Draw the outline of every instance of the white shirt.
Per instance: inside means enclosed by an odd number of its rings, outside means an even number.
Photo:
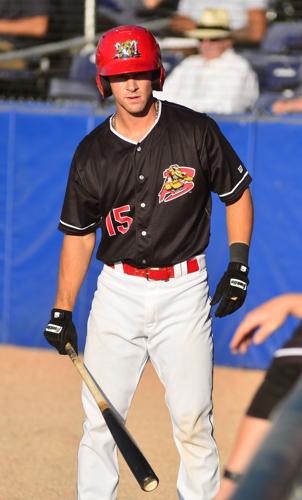
[[[235,53],[234,49],[227,49],[220,57],[207,61],[200,55],[193,55],[186,58],[179,63],[167,78],[162,92],[153,92],[154,96],[162,100],[166,100],[186,106],[200,112],[224,114],[239,113],[244,113],[253,107],[259,95],[258,81],[256,75],[245,58]]]
[[[196,22],[200,22],[201,15],[204,10],[210,8],[219,8],[228,10],[230,18],[230,25],[232,29],[240,29],[247,25],[247,12],[252,9],[267,9],[267,0],[228,0],[227,2],[224,0],[180,0],[178,5],[177,14],[183,15],[195,20]]]

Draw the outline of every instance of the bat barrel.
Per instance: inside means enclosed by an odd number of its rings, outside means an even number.
[[[159,483],[159,481],[155,474],[143,480],[141,487],[145,492],[149,492],[155,490],[157,487]]]
[[[158,486],[159,480],[152,468],[124,426],[119,420],[118,416],[113,412],[111,408],[107,408],[102,413],[108,427],[120,451],[137,481],[142,489],[142,490],[147,492],[152,491]]]

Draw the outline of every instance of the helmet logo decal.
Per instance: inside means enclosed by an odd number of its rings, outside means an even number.
[[[136,40],[127,40],[127,41],[115,43],[116,54],[114,55],[114,59],[126,59],[136,57],[141,57],[141,55],[138,50],[138,41]]]
[[[164,181],[161,189],[158,195],[159,197],[159,203],[171,201],[179,197],[184,195],[190,191],[194,188],[194,184],[193,179],[195,175],[195,169],[190,167],[180,166],[177,164],[173,164],[163,171],[163,175]]]

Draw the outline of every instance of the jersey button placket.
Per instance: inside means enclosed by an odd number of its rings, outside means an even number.
[[[139,258],[142,265],[147,266],[150,249],[150,235],[147,227],[148,223],[148,211],[146,210],[147,204],[145,200],[148,194],[148,186],[146,176],[143,172],[144,164],[144,156],[142,150],[143,150],[142,146],[138,143],[135,149],[135,158],[134,158],[137,174],[137,185],[136,189],[137,203],[137,224],[136,228],[137,236],[137,245]]]

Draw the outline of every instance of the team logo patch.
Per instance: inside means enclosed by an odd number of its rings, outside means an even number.
[[[193,180],[195,175],[195,169],[190,167],[180,166],[177,164],[173,164],[164,170],[163,174],[164,180],[163,185],[158,195],[159,197],[159,203],[171,201],[179,197],[184,195],[190,191],[194,188],[194,184]]]
[[[116,55],[115,53],[114,59],[124,59],[141,57],[141,53],[139,53],[138,48],[138,41],[136,40],[128,40],[124,42],[119,42],[115,43]]]

